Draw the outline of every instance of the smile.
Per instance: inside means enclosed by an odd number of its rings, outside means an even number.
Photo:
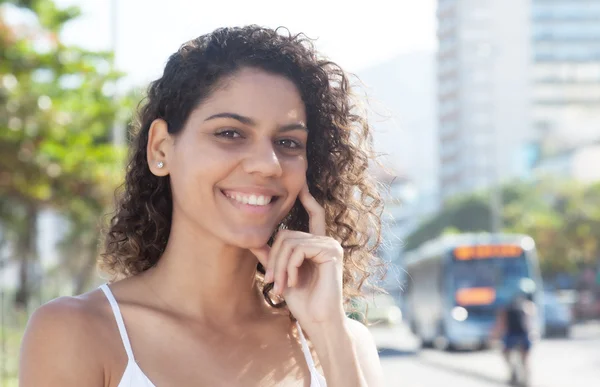
[[[272,196],[244,193],[232,191],[223,191],[224,195],[229,198],[239,203],[254,206],[266,206],[270,204],[276,197]]]

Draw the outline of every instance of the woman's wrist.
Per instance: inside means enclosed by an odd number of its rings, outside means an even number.
[[[362,387],[366,385],[360,366],[355,345],[354,339],[350,330],[346,323],[346,317],[342,316],[341,318],[321,323],[313,327],[312,332],[308,332],[324,372],[329,387],[345,386],[350,387]]]

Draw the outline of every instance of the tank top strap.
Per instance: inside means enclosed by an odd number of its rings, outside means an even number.
[[[130,343],[121,312],[117,302],[112,292],[106,283],[100,286],[101,291],[102,290],[109,302],[117,324],[122,341],[128,357],[130,361],[135,361],[132,348]]]
[[[307,364],[309,369],[311,380],[310,387],[326,387],[327,385],[325,378],[319,373],[317,369],[309,347],[306,339],[304,335],[301,327],[297,321],[296,325],[302,348],[303,353]]]
[[[307,363],[311,371],[315,368],[315,364],[309,347],[306,339],[304,335],[301,327],[297,321],[296,325],[300,340],[302,348],[303,353]]]

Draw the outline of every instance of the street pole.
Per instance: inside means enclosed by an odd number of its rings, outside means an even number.
[[[111,34],[111,40],[110,44],[113,57],[111,61],[111,70],[114,71],[116,66],[116,57],[118,41],[118,35],[119,31],[118,26],[118,0],[111,0],[110,28]],[[120,147],[125,146],[125,126],[116,119],[113,124],[112,137],[113,146]],[[117,97],[119,93],[119,88],[115,84],[114,93],[115,97]]]
[[[491,122],[492,138],[492,145],[491,154],[492,160],[490,192],[490,207],[491,233],[500,233],[502,229],[502,206],[503,208],[502,195],[501,174],[500,167],[501,163],[500,150],[501,148],[500,143],[498,126],[496,123],[495,115],[496,109],[495,110],[496,97],[494,94],[495,89],[492,85],[492,118]]]
[[[502,199],[501,152],[499,129],[496,120],[496,101],[497,103],[496,89],[494,83],[496,79],[495,74],[496,70],[494,57],[497,55],[497,51],[493,46],[488,44],[481,48],[483,52],[483,56],[487,62],[491,73],[490,91],[491,99],[490,113],[491,145],[490,154],[491,152],[490,185],[489,209],[490,211],[490,228],[492,233],[497,233],[501,232],[503,226],[502,221],[502,211],[503,203]]]
[[[500,180],[498,174],[494,175],[494,180],[492,183],[490,197],[491,228],[492,233],[497,233],[501,232],[503,226],[501,214],[502,210],[502,196]],[[497,165],[496,167],[493,169],[497,169]]]
[[[112,70],[114,70],[115,64],[115,57],[117,45],[118,33],[118,0],[111,0],[111,5],[110,22],[109,20],[110,26],[110,36],[111,38],[110,47],[113,53],[113,57],[111,62]]]

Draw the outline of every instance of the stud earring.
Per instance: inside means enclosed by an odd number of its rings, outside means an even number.
[[[164,167],[164,163],[161,161],[160,160],[157,164],[157,166],[159,169]]]

